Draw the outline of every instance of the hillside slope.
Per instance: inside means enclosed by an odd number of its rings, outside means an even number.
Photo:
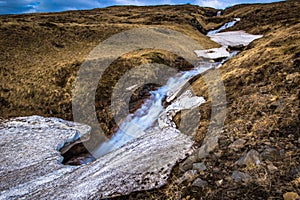
[[[180,31],[205,45],[205,49],[219,46],[203,35],[210,29],[216,28],[236,17],[242,20],[229,30],[243,30],[255,34],[263,34],[264,37],[253,42],[234,58],[224,64],[219,70],[226,90],[227,114],[223,132],[214,151],[206,159],[200,159],[197,151],[183,163],[181,163],[174,169],[168,185],[158,190],[136,193],[119,199],[253,199],[282,198],[286,192],[295,192],[300,194],[300,157],[299,122],[300,76],[299,70],[300,60],[300,30],[299,1],[288,1],[271,4],[239,5],[226,9],[220,17],[215,16],[217,10],[188,5],[180,6],[140,7],[115,7],[86,11],[25,15],[0,16],[0,74],[2,78],[0,86],[0,117],[5,118],[35,114],[72,119],[71,107],[72,91],[77,70],[88,54],[98,43],[116,33],[136,27],[152,26],[169,28]],[[126,55],[115,62],[103,83],[109,83],[100,86],[102,90],[98,90],[96,103],[99,122],[106,133],[110,134],[115,125],[109,112],[110,96],[114,84],[124,71],[145,62],[165,63],[180,69],[191,67],[183,59],[169,52],[145,50]],[[197,147],[202,143],[211,119],[211,98],[208,94],[206,82],[199,76],[191,84],[196,95],[203,96],[208,100],[206,104],[200,106],[201,118],[198,129],[194,136]],[[183,174],[194,168],[200,161],[204,163],[206,169],[189,174],[188,178],[181,182]],[[237,161],[245,156],[249,158],[249,162],[244,165]],[[194,182],[200,179],[207,182],[205,188]],[[177,116],[178,122],[181,116]],[[255,162],[259,157],[259,163]]]
[[[221,136],[215,149],[206,159],[200,159],[197,151],[174,170],[173,177],[168,186],[163,189],[147,193],[145,198],[154,199],[165,196],[169,198],[196,199],[281,199],[295,193],[300,193],[300,152],[299,148],[300,144],[299,134],[300,124],[299,114],[300,84],[300,17],[299,13],[300,5],[299,1],[289,1],[280,3],[249,5],[240,5],[229,8],[224,11],[222,16],[209,18],[208,27],[218,27],[226,21],[230,21],[234,17],[240,17],[241,21],[227,31],[242,30],[255,34],[263,34],[264,37],[253,42],[238,55],[227,62],[219,69],[226,89],[227,103],[227,114],[224,128]],[[208,94],[207,83],[200,77],[192,83],[193,91],[198,95],[206,97],[209,101],[200,107],[201,119],[198,130],[194,137],[200,146],[209,125],[211,114],[211,98]],[[195,174],[188,170],[197,169],[195,164],[205,163],[206,169]],[[180,185],[177,180],[182,180],[184,172],[189,177]],[[138,193],[139,197],[145,195]],[[208,185],[203,187],[203,183]]]
[[[156,27],[167,28],[182,32],[200,43],[205,48],[218,46],[204,35],[205,31],[200,24],[204,22],[206,17],[215,15],[216,10],[188,5],[180,6],[163,6],[141,7],[130,6],[120,7],[113,7],[102,9],[96,9],[88,11],[73,11],[58,13],[52,13],[17,15],[0,16],[0,74],[2,78],[0,86],[0,116],[4,118],[33,115],[52,116],[72,120],[72,91],[74,87],[76,75],[81,65],[92,50],[101,42],[115,34],[129,29],[145,27]],[[166,63],[171,66],[185,68],[191,66],[175,54],[161,51],[145,50],[141,52],[130,52],[114,62],[111,66],[105,77],[101,79],[96,99],[97,114],[101,125],[106,134],[111,134],[111,129],[116,126],[110,111],[110,99],[112,88],[119,78],[129,69],[144,63]]]

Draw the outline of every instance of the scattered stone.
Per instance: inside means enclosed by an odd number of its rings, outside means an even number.
[[[193,168],[193,163],[197,162],[197,158],[198,160],[197,156],[189,156],[184,162],[179,164],[179,169],[183,172],[187,171]]]
[[[185,172],[181,178],[176,181],[176,183],[181,183],[185,181],[186,181],[190,182],[194,180],[196,175],[197,175],[197,170],[189,170]]]
[[[274,163],[271,163],[268,165],[267,166],[268,169],[271,173],[278,170],[278,168],[277,167],[272,164]]]
[[[279,151],[279,153],[281,157],[284,157],[286,152],[284,151],[286,150],[282,149]]]
[[[236,163],[237,165],[242,166],[247,165],[245,166],[256,164],[254,165],[259,165],[260,163],[260,157],[259,153],[255,150],[251,149],[253,150],[251,150],[245,155],[239,159]]]
[[[246,142],[246,140],[242,139],[237,139],[237,140],[233,142],[233,143],[229,145],[229,148],[232,149],[237,150],[243,147]]]
[[[279,151],[277,149],[268,147],[260,154],[262,159],[264,160],[275,161],[280,160],[281,157]]]
[[[199,171],[200,172],[201,171],[205,171],[207,169],[205,164],[202,162],[200,163],[194,163],[193,165],[193,169]]]
[[[291,182],[291,183],[295,186],[293,187],[300,188],[300,177],[297,178]]]
[[[238,171],[233,171],[232,175],[232,179],[238,182],[243,181],[243,182],[247,182],[251,180],[252,179],[250,175],[249,174]]]
[[[291,167],[290,174],[290,175],[295,178],[296,178],[300,177],[300,165],[296,166],[292,168]]]
[[[288,192],[283,195],[284,200],[295,200],[299,198],[299,195],[297,193],[293,192]]]
[[[237,51],[235,50],[242,51],[245,46],[243,44],[240,44],[236,45],[229,45],[228,48],[232,51]]]
[[[215,182],[218,187],[220,187],[223,183],[224,182],[222,178],[221,180],[219,180]]]
[[[227,176],[226,175],[225,180],[228,182],[232,181],[232,176]]]
[[[193,183],[192,186],[199,187],[199,188],[206,187],[208,185],[207,181],[202,180],[201,178],[197,178]]]
[[[203,144],[200,148],[198,154],[199,159],[202,159],[208,156],[210,152],[211,152],[217,148],[218,146],[218,140],[219,136],[210,136],[212,137],[208,137],[203,143]]]

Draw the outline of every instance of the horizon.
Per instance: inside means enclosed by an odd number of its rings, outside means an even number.
[[[37,13],[46,12],[59,12],[75,10],[87,10],[99,8],[104,8],[112,6],[148,6],[171,5],[181,5],[188,4],[195,5],[203,7],[211,7],[217,9],[225,9],[225,8],[240,4],[247,4],[268,3],[279,2],[283,0],[235,0],[233,1],[227,0],[166,0],[161,1],[155,0],[115,0],[111,1],[89,0],[77,0],[73,1],[69,0],[61,1],[57,0],[51,1],[23,0],[14,0],[10,1],[4,0],[0,0],[0,15],[15,14]]]

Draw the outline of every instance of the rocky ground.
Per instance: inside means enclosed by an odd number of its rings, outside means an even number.
[[[180,6],[145,7],[116,7],[86,11],[44,14],[1,16],[0,34],[1,68],[0,73],[5,81],[1,81],[0,90],[1,118],[37,114],[47,116],[55,116],[72,120],[71,110],[72,90],[76,73],[88,52],[101,41],[115,33],[132,28],[150,25],[171,28],[187,34],[198,41],[206,44],[205,48],[219,47],[204,35],[209,29],[216,28],[236,17],[242,18],[231,30],[244,30],[253,34],[263,34],[263,38],[253,42],[236,57],[227,62],[219,69],[226,91],[226,103],[227,108],[225,124],[219,137],[206,137],[211,118],[211,107],[221,105],[212,105],[206,81],[199,76],[191,81],[193,91],[196,95],[205,97],[208,101],[199,107],[201,118],[198,129],[192,134],[196,142],[194,154],[174,168],[167,185],[159,189],[134,193],[118,199],[263,199],[294,199],[300,192],[299,123],[299,92],[300,76],[299,72],[300,42],[299,10],[300,6],[299,1],[289,1],[272,4],[241,5],[226,9],[220,17],[215,16],[217,11],[213,9],[205,9],[190,5]],[[144,62],[159,62],[182,68],[191,67],[178,56],[163,51],[158,54],[147,50],[126,55],[115,62],[108,72],[108,76],[99,85],[96,102],[99,121],[107,134],[111,134],[111,130],[115,125],[108,110],[111,88],[124,71]],[[138,98],[132,97],[136,100],[131,106],[139,105]],[[182,117],[176,115],[177,125]],[[205,148],[196,148],[204,144]],[[116,70],[121,73],[112,74]]]

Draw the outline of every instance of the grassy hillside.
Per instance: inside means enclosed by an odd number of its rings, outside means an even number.
[[[159,27],[168,28],[182,32],[202,44],[204,48],[218,46],[203,35],[205,31],[201,25],[207,17],[214,15],[216,11],[212,9],[206,9],[188,5],[181,6],[125,7],[114,7],[84,11],[75,11],[59,13],[52,13],[0,16],[0,75],[2,79],[0,86],[0,117],[5,118],[35,114],[46,116],[53,116],[72,120],[71,106],[72,96],[76,74],[81,65],[91,50],[104,40],[119,32],[139,27]],[[110,103],[111,88],[125,71],[139,64],[148,62],[167,63],[172,66],[178,66],[178,63],[182,63],[182,58],[167,52],[160,52],[156,55],[151,49],[142,53],[133,52],[114,62],[111,68],[114,72],[106,77],[102,82],[98,91],[96,104],[99,120],[107,134],[114,125],[111,114],[106,109]]]
[[[284,194],[288,192],[300,193],[299,165],[300,157],[300,132],[299,106],[300,92],[300,17],[299,12],[300,4],[297,0],[279,3],[250,5],[239,5],[226,9],[222,17],[212,17],[207,20],[207,27],[217,27],[235,17],[240,17],[242,21],[229,30],[243,30],[255,34],[263,34],[264,37],[251,43],[243,52],[223,65],[220,69],[222,80],[225,86],[227,99],[227,114],[223,133],[219,139],[217,150],[208,157],[200,160],[190,157],[193,162],[204,162],[207,168],[205,171],[193,175],[186,181],[180,184],[178,182],[184,172],[180,170],[180,166],[174,170],[170,184],[162,189],[144,193],[139,193],[126,197],[128,199],[135,198],[158,199],[162,198],[177,199],[282,199]],[[198,130],[194,137],[195,141],[200,145],[209,125],[211,108],[211,99],[208,94],[206,82],[200,77],[191,84],[196,94],[206,97],[209,101],[200,107],[201,119]],[[261,165],[238,166],[235,162],[252,149],[258,151],[261,156]],[[253,178],[249,181],[236,182],[232,178],[232,173],[236,170],[246,173]],[[196,177],[208,182],[208,186],[203,188],[191,186]],[[243,140],[243,145],[237,149],[231,148],[228,146],[238,140]],[[175,119],[180,121],[180,115]]]
[[[300,124],[299,119],[300,75],[299,71],[300,59],[300,30],[299,1],[289,1],[271,4],[239,5],[226,9],[221,17],[215,17],[217,10],[189,5],[145,7],[113,7],[88,11],[0,16],[0,117],[5,118],[36,114],[46,116],[54,116],[72,120],[71,103],[76,72],[90,51],[102,41],[119,32],[137,27],[166,27],[186,34],[208,48],[219,46],[209,40],[204,34],[210,29],[216,28],[236,17],[242,18],[231,30],[243,30],[255,34],[263,34],[264,37],[253,42],[236,57],[227,62],[219,69],[225,86],[227,99],[227,114],[224,129],[216,151],[202,161],[207,167],[206,171],[193,175],[192,179],[200,178],[208,182],[208,187],[200,188],[192,186],[192,181],[176,182],[184,172],[177,167],[173,172],[169,185],[161,189],[148,192],[136,193],[121,199],[221,199],[253,199],[282,198],[284,193],[292,191],[300,194],[299,186],[300,152],[299,130]],[[152,62],[163,63],[180,68],[190,67],[188,63],[176,55],[169,52],[146,50],[130,53],[115,61],[106,77],[99,86],[96,103],[98,119],[106,133],[110,134],[115,126],[109,108],[112,86],[125,71],[143,63]],[[209,101],[200,107],[201,121],[194,138],[199,146],[205,134],[210,120],[211,100],[208,95],[206,83],[199,77],[191,82],[194,92],[205,97]],[[268,147],[274,150],[270,158],[261,160],[261,164],[244,167],[238,166],[234,163],[252,148],[262,154]],[[235,169],[249,174],[253,179],[248,182],[236,182],[230,177]],[[245,141],[242,147],[236,150],[227,147],[239,138]],[[133,110],[139,104],[138,99],[135,95],[132,105]]]

